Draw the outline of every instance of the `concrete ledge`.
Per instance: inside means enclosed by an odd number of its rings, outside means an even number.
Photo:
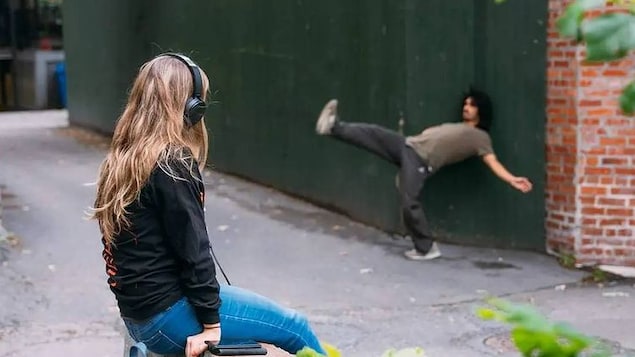
[[[289,357],[293,356],[285,351],[273,345],[261,343],[263,347],[267,349],[267,357]],[[124,345],[123,357],[129,357],[130,349],[135,343],[126,331],[123,332],[125,340]],[[146,357],[184,357],[181,355],[159,355],[148,351]],[[212,357],[213,355],[207,351],[204,355],[206,357]]]
[[[3,208],[2,199],[4,186],[0,184],[0,242],[4,242],[9,236],[9,232],[4,228],[2,224],[3,212]]]
[[[2,220],[2,212],[3,208],[2,203],[2,197],[3,187],[4,186],[0,185],[0,263],[3,262],[7,259],[6,254],[6,246],[10,233],[3,227]]]

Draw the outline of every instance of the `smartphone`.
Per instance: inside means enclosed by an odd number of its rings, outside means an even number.
[[[214,355],[219,356],[228,356],[251,355],[266,355],[268,351],[258,343],[254,342],[237,343],[227,344],[220,344],[216,345],[209,342],[207,342],[208,346],[208,350]]]

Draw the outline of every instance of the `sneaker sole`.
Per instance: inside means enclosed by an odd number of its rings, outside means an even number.
[[[411,260],[418,261],[427,261],[431,260],[436,259],[442,256],[443,255],[439,252],[431,255],[421,256],[423,255],[416,256],[405,254],[404,255],[406,258]]]
[[[335,120],[332,116],[336,116],[337,108],[337,100],[333,99],[326,104],[321,113],[316,124],[316,132],[321,135],[329,134]]]

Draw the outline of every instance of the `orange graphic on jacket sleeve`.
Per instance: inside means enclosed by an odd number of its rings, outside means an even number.
[[[111,249],[109,245],[105,244],[105,247],[102,253],[102,257],[104,258],[106,265],[106,272],[108,276],[108,284],[112,287],[116,287],[117,283],[115,279],[116,273],[117,275],[118,270],[115,264]]]

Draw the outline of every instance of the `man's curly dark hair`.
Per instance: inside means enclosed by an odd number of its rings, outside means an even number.
[[[468,91],[464,93],[464,95],[461,104],[461,109],[466,99],[471,98],[473,99],[475,105],[478,109],[479,123],[478,121],[477,127],[487,132],[489,132],[490,127],[492,123],[493,117],[493,109],[491,100],[489,96],[484,92],[474,88],[475,87],[470,87]]]

